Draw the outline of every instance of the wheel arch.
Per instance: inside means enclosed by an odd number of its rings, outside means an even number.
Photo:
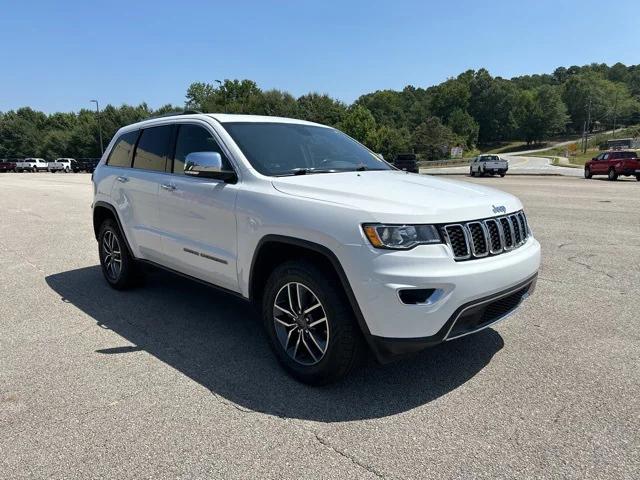
[[[93,207],[93,225],[95,238],[98,239],[100,227],[105,220],[110,219],[115,220],[125,241],[129,254],[134,257],[131,247],[125,233],[116,208],[112,205],[103,201],[96,201]]]
[[[253,304],[259,304],[262,298],[262,288],[272,270],[283,261],[300,258],[310,259],[326,270],[330,269],[342,286],[360,328],[367,342],[371,346],[370,339],[371,335],[347,276],[337,256],[327,247],[311,241],[280,235],[270,234],[265,236],[258,242],[252,259],[248,285],[249,299]]]

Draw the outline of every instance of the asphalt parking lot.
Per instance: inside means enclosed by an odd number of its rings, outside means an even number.
[[[90,216],[91,186],[89,174],[0,174],[0,478],[371,478],[640,478],[640,182],[554,177],[463,178],[516,193],[524,203],[534,233],[543,246],[543,264],[535,295],[511,318],[492,329],[435,348],[390,365],[378,366],[372,362],[339,385],[313,389],[290,380],[276,364],[252,310],[239,300],[163,272],[150,272],[145,287],[124,293],[112,291],[101,278]]]

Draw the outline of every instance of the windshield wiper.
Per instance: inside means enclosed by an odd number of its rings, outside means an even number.
[[[354,170],[357,171],[364,171],[368,170],[368,167],[365,165],[361,165],[359,166]]]
[[[329,169],[307,168],[295,168],[295,169],[290,170],[289,175],[303,175],[315,173],[331,173],[336,172],[339,170],[333,169]]]

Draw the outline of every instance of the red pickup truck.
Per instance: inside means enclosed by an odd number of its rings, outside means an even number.
[[[635,176],[638,181],[640,181],[640,161],[635,151],[621,150],[605,151],[585,163],[584,175],[586,179],[590,179],[594,175],[607,175],[609,180],[616,181],[619,175],[630,176]]]

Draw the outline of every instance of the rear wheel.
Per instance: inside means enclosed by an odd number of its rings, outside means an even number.
[[[474,177],[475,176],[475,172],[470,168],[470,173],[469,173],[471,177]]]
[[[592,173],[590,169],[591,168],[587,166],[584,170],[584,178],[587,179],[591,179],[592,177]]]
[[[640,174],[639,174],[637,175],[636,176],[636,180],[640,182]]]
[[[116,222],[111,219],[107,219],[101,225],[98,238],[99,246],[99,256],[103,274],[109,285],[115,289],[121,290],[132,287],[138,277],[137,266],[134,259],[129,252],[122,234]]]
[[[500,177],[505,177],[506,173],[500,173]]]
[[[306,261],[293,261],[282,264],[273,271],[266,285],[262,308],[263,321],[273,349],[280,363],[293,377],[305,383],[319,385],[333,382],[345,377],[363,357],[365,351],[364,342],[345,294],[337,285],[336,280],[328,273]]]
[[[614,168],[610,168],[608,172],[608,178],[610,181],[614,181],[617,180],[618,176]]]

